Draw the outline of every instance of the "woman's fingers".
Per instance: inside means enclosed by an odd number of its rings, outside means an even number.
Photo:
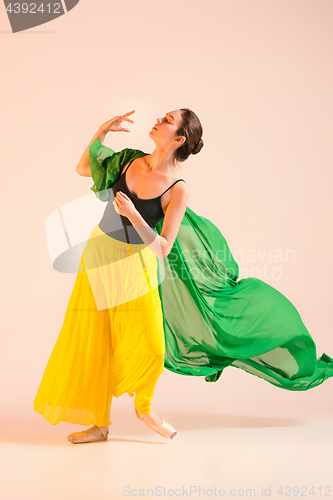
[[[116,194],[116,198],[115,198],[117,202],[120,206],[124,203],[125,199],[125,196],[121,193],[118,191]]]
[[[129,112],[128,112],[122,115],[121,118],[124,120],[134,123],[133,120],[132,120],[126,117],[134,113],[136,111],[134,110]]]
[[[123,206],[126,200],[127,202],[129,199],[127,195],[125,193],[118,191],[116,194],[116,198],[115,198],[119,204],[119,206]]]
[[[119,210],[125,205],[125,201],[130,201],[130,198],[124,193],[120,191],[119,190],[116,194],[114,201],[113,199],[113,204],[115,204],[115,209]]]
[[[127,121],[133,123],[134,123],[134,121],[130,119],[126,118],[120,117],[120,120],[123,121]]]
[[[123,115],[119,115],[115,117],[110,119],[110,120],[106,122],[108,124],[115,121],[120,120],[125,120],[134,123],[133,120],[127,118],[127,116],[132,114],[136,111],[134,109],[133,111],[126,113]]]
[[[124,193],[120,191],[118,191],[117,194],[123,198],[128,199],[129,199],[127,195]]]
[[[128,112],[121,116],[128,116],[134,113],[135,111],[136,110],[131,110],[133,111]]]

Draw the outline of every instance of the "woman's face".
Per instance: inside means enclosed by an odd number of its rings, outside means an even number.
[[[174,142],[176,147],[180,146],[184,142],[180,139],[173,142],[176,137],[176,132],[181,125],[182,118],[180,110],[174,110],[167,113],[164,117],[158,118],[156,124],[154,125],[149,133],[150,137],[154,140],[155,144],[160,146],[164,148],[167,147]]]

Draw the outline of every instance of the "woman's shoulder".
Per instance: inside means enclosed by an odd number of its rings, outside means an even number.
[[[189,188],[185,180],[181,177],[175,181],[175,183],[172,188],[172,192],[173,191],[175,196],[177,197],[182,196],[189,196],[190,193]],[[183,182],[178,182],[178,181],[182,181]]]
[[[126,148],[118,152],[121,160],[121,163],[124,164],[132,160],[133,159],[145,156],[149,154],[141,150],[132,148]]]

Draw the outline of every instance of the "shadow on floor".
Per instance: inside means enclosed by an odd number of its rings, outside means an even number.
[[[86,426],[62,422],[57,425],[52,425],[38,413],[32,410],[32,415],[23,417],[6,415],[0,415],[0,441],[5,442],[51,446],[73,446],[73,444],[67,441],[67,437],[70,433],[87,429],[93,424]],[[168,412],[161,415],[173,425],[179,433],[175,439],[182,433],[215,429],[246,428],[293,427],[304,425],[308,422],[299,419],[287,418],[279,418],[201,413],[184,413]],[[111,417],[112,422],[108,442],[116,441],[152,444],[165,444],[172,441],[161,436],[138,419],[130,412],[115,412]],[[96,442],[94,443],[84,443],[99,446],[104,442]]]

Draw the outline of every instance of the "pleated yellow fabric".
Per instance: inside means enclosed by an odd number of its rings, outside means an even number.
[[[157,256],[144,244],[130,244],[116,240],[103,232],[97,225],[91,233],[82,254],[78,272],[65,315],[63,325],[46,367],[37,393],[33,403],[34,409],[54,426],[63,421],[85,425],[107,426],[111,424],[110,413],[112,398],[126,393],[135,398],[134,405],[138,412],[145,414],[151,412],[151,402],[157,382],[164,369],[165,343],[163,324],[163,316],[157,281]]]

